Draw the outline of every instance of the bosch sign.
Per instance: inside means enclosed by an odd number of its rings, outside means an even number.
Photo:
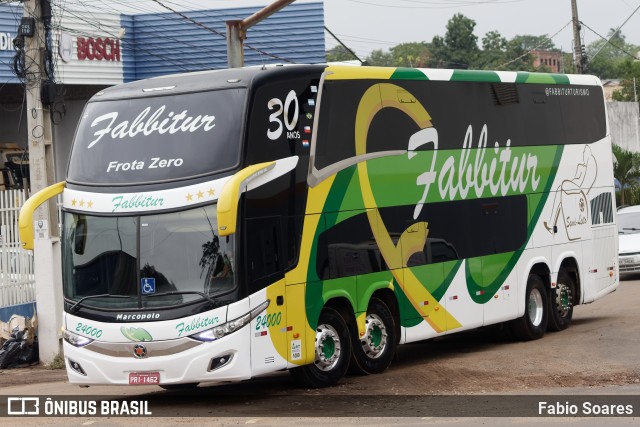
[[[79,60],[90,60],[121,61],[120,48],[120,42],[118,39],[104,38],[89,38],[77,37],[77,56]]]

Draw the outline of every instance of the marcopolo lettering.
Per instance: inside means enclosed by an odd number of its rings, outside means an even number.
[[[120,48],[120,41],[116,39],[106,38],[91,38],[77,37],[77,54],[78,60],[90,60],[121,61]]]
[[[129,321],[152,320],[156,320],[160,318],[160,313],[144,313],[128,314],[120,313],[116,315],[116,320],[121,321]]]

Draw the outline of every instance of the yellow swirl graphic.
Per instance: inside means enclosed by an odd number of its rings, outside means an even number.
[[[419,222],[412,225],[403,232],[396,246],[393,241],[379,213],[369,178],[366,162],[359,162],[358,169],[361,192],[367,211],[368,219],[375,238],[385,262],[392,268],[392,273],[413,306],[437,333],[462,326],[431,294],[407,266],[408,259],[415,253],[423,250],[428,234],[428,222]],[[431,118],[425,108],[406,90],[396,85],[388,83],[379,83],[370,87],[361,98],[357,111],[355,129],[355,147],[357,156],[366,154],[367,135],[372,121],[378,112],[384,108],[395,108],[407,114],[422,129],[432,127]],[[404,257],[402,248],[405,248]]]

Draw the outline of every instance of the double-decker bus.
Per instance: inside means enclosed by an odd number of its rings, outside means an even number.
[[[32,210],[49,197],[63,193],[62,248],[64,299],[64,356],[71,384],[156,384],[168,388],[207,382],[242,380],[287,368],[309,387],[335,385],[349,368],[369,375],[387,369],[398,345],[507,321],[518,339],[532,340],[569,327],[575,305],[589,303],[615,290],[618,284],[617,248],[611,144],[601,83],[594,76],[501,72],[310,65],[219,70],[162,77],[119,85],[96,94],[86,105],[75,135],[66,180],[38,193],[23,207],[20,226],[25,247],[32,247]]]

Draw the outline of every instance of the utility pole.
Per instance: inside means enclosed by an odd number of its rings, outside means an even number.
[[[572,14],[573,27],[574,49],[574,60],[576,65],[577,73],[582,75],[584,72],[584,67],[580,33],[581,26],[578,17],[577,0],[571,0]]]
[[[35,26],[33,36],[24,36],[24,51],[27,129],[30,175],[29,183],[31,195],[54,183],[54,162],[51,124],[49,110],[43,106],[41,98],[42,87],[45,79],[45,32],[43,22],[43,8],[47,14],[51,14],[50,0],[24,0],[24,18],[35,18]],[[35,239],[34,244],[34,259],[36,290],[36,304],[38,320],[38,338],[40,361],[44,363],[51,363],[60,350],[62,307],[62,297],[60,245],[56,200],[55,198],[42,205],[35,211],[34,220]]]
[[[244,66],[244,57],[243,42],[246,38],[246,31],[252,26],[267,18],[274,13],[278,11],[296,0],[278,0],[243,20],[232,20],[226,21],[226,33],[228,56],[228,68],[237,68]]]

